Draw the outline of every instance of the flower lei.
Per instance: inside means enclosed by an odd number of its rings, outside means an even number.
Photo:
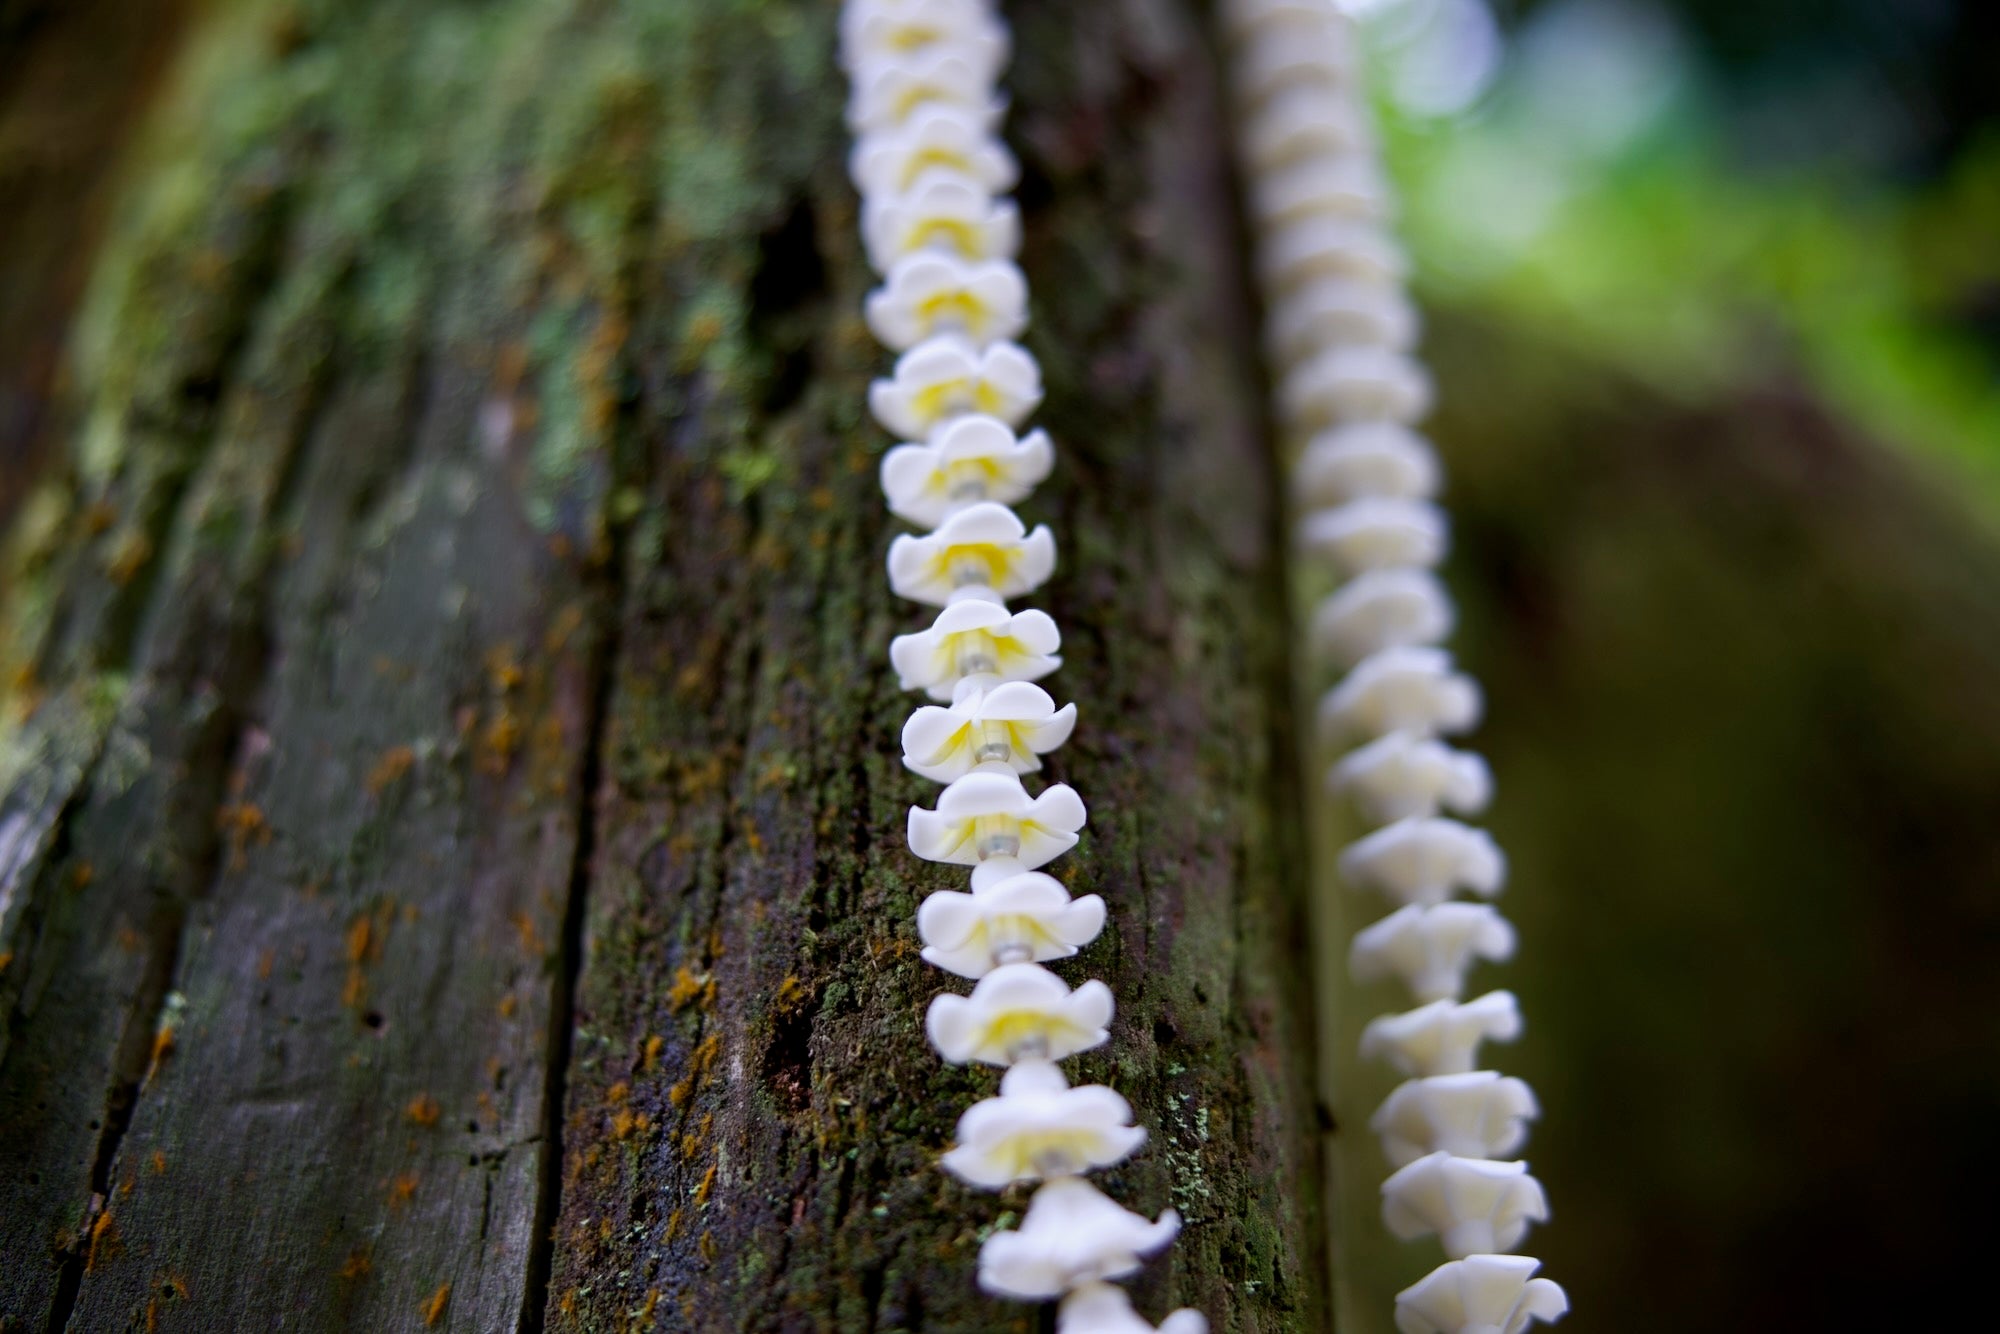
[[[1404,257],[1384,226],[1390,203],[1357,80],[1352,27],[1328,0],[1228,0],[1223,9],[1239,111],[1239,133],[1282,425],[1301,445],[1290,475],[1300,544],[1343,581],[1315,610],[1310,633],[1315,655],[1348,673],[1321,700],[1318,723],[1326,746],[1347,751],[1329,767],[1327,782],[1377,828],[1340,854],[1342,878],[1400,906],[1353,938],[1349,967],[1357,980],[1400,977],[1419,1005],[1368,1024],[1361,1049],[1408,1077],[1371,1118],[1394,1172],[1383,1185],[1385,1225],[1402,1240],[1436,1234],[1449,1260],[1396,1298],[1402,1334],[1513,1334],[1566,1313],[1567,1298],[1530,1257],[1508,1254],[1548,1211],[1542,1188],[1513,1155],[1539,1109],[1525,1082],[1475,1067],[1481,1040],[1515,1038],[1522,1024],[1513,994],[1499,990],[1462,1002],[1466,973],[1476,960],[1510,957],[1515,933],[1489,904],[1451,901],[1456,890],[1490,898],[1502,889],[1506,862],[1490,835],[1439,812],[1476,815],[1491,796],[1486,762],[1441,740],[1478,722],[1481,693],[1439,646],[1453,628],[1454,608],[1432,570],[1446,552],[1447,519],[1433,500],[1441,475],[1433,448],[1410,428],[1431,404],[1431,380],[1411,354],[1419,321],[1403,289]]]
[[[1095,894],[1073,900],[1061,882],[1038,869],[1076,844],[1086,808],[1068,785],[1051,783],[1032,796],[1022,780],[1069,737],[1077,715],[1034,683],[1059,668],[1060,631],[1046,612],[1009,608],[1053,573],[1055,541],[1046,525],[1029,529],[1013,510],[1053,468],[1053,446],[1043,431],[1017,432],[1041,399],[1039,366],[1014,340],[1026,326],[1026,283],[1016,263],[1020,216],[1008,198],[1018,167],[995,131],[1005,108],[995,89],[1010,39],[990,0],[847,0],[841,15],[841,59],[850,79],[851,176],[860,194],[863,249],[883,282],[865,301],[866,325],[899,359],[870,389],[869,408],[880,424],[904,440],[884,454],[880,478],[890,512],[927,532],[897,536],[887,554],[888,581],[896,595],[938,609],[929,628],[895,638],[889,654],[902,688],[927,695],[901,732],[905,765],[944,786],[933,809],[910,810],[907,842],[920,858],[970,867],[969,892],[939,891],[922,902],[917,923],[926,962],[974,982],[970,995],[939,994],[927,1013],[928,1038],[945,1061],[1005,1067],[998,1093],[964,1112],[942,1166],[969,1185],[995,1191],[1016,1182],[1041,1182],[1018,1228],[994,1232],[981,1246],[977,1281],[989,1294],[1028,1301],[1059,1299],[1060,1334],[1135,1334],[1153,1330],[1111,1281],[1128,1277],[1177,1235],[1180,1219],[1170,1208],[1152,1222],[1119,1206],[1082,1177],[1131,1155],[1146,1139],[1125,1099],[1107,1086],[1071,1087],[1056,1062],[1106,1042],[1114,997],[1101,980],[1072,988],[1042,964],[1072,955],[1101,932],[1106,906]],[[1205,1317],[1183,1309],[1157,1327],[1166,1334],[1206,1334]]]

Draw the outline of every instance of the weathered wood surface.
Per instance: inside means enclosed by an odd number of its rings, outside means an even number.
[[[863,290],[827,3],[314,5],[239,1],[205,10],[148,115],[78,315],[48,462],[9,532],[0,839],[0,1326],[9,1329],[1030,1329],[1037,1317],[979,1299],[969,1280],[980,1230],[1022,1203],[963,1191],[933,1167],[955,1116],[994,1076],[940,1067],[921,1040],[921,1005],[947,981],[915,960],[914,905],[957,876],[908,857],[902,812],[935,790],[901,771],[885,641],[923,617],[888,597],[865,382],[884,362],[856,318]],[[1070,971],[1110,980],[1122,1006],[1111,1047],[1077,1065],[1130,1095],[1154,1141],[1108,1184],[1134,1207],[1182,1209],[1184,1241],[1139,1283],[1145,1303],[1196,1302],[1226,1330],[1319,1328],[1325,1291],[1275,488],[1261,434],[1210,58],[1196,13],[1175,0],[1080,8],[1047,1],[1012,8],[1031,61],[1012,80],[1036,331],[1063,468],[1030,508],[1058,528],[1064,569],[1040,599],[1069,630],[1059,691],[1081,702],[1084,725],[1051,769],[1092,803],[1094,823],[1064,873],[1112,903],[1111,931]]]

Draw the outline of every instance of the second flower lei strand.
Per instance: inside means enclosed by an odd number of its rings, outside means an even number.
[[[943,1168],[984,1190],[1039,1181],[1019,1228],[992,1233],[980,1248],[978,1284],[992,1295],[1027,1301],[1059,1300],[1059,1334],[1141,1334],[1154,1330],[1112,1281],[1128,1277],[1179,1233],[1173,1209],[1150,1221],[1102,1195],[1082,1174],[1124,1160],[1146,1140],[1123,1096],[1104,1086],[1071,1087],[1057,1062],[1106,1042],[1114,998],[1101,980],[1071,988],[1042,964],[1073,955],[1101,932],[1106,906],[1095,894],[1073,899],[1060,881],[1038,869],[1074,846],[1087,815],[1078,794],[1058,782],[1031,796],[1023,781],[1072,731],[1076,714],[1034,683],[1059,668],[1060,630],[1045,612],[1008,607],[1054,572],[1055,540],[1046,525],[1029,530],[1013,510],[1053,468],[1053,446],[1043,431],[1018,432],[1041,398],[1039,366],[1014,340],[1026,326],[1026,283],[1016,263],[1020,218],[1009,198],[1017,163],[995,133],[1005,107],[996,85],[1010,37],[989,0],[847,0],[841,15],[841,59],[850,79],[851,176],[861,196],[864,251],[883,281],[863,310],[869,329],[898,356],[891,374],[871,387],[869,408],[902,441],[883,456],[880,479],[891,513],[928,532],[896,537],[888,552],[888,579],[896,595],[938,609],[930,628],[895,638],[889,656],[903,688],[928,695],[901,732],[906,766],[943,786],[933,809],[911,809],[907,841],[920,858],[970,867],[969,892],[934,892],[918,909],[924,960],[974,983],[970,995],[939,994],[926,1016],[929,1039],[945,1061],[1004,1067],[997,1094],[965,1110]],[[1206,1334],[1205,1317],[1182,1309],[1157,1326],[1161,1334]]]
[[[1446,549],[1446,517],[1433,500],[1441,473],[1432,447],[1411,428],[1430,407],[1431,380],[1412,354],[1419,322],[1402,286],[1404,258],[1385,226],[1390,203],[1357,79],[1354,32],[1331,0],[1227,0],[1222,8],[1239,111],[1239,134],[1283,427],[1302,444],[1290,476],[1301,544],[1343,580],[1312,617],[1315,651],[1348,674],[1320,702],[1323,741],[1346,751],[1326,777],[1377,828],[1340,854],[1342,878],[1400,906],[1355,936],[1349,962],[1357,980],[1396,976],[1410,988],[1418,1007],[1370,1022],[1361,1048],[1407,1077],[1371,1119],[1393,1171],[1383,1186],[1383,1221],[1401,1239],[1437,1235],[1448,1261],[1397,1297],[1396,1324],[1403,1334],[1513,1334],[1566,1313],[1568,1299],[1531,1258],[1510,1253],[1548,1212],[1542,1189],[1515,1154],[1538,1107],[1524,1081],[1477,1068],[1480,1042],[1514,1038],[1522,1025],[1513,994],[1501,990],[1461,1002],[1472,964],[1511,956],[1515,933],[1489,904],[1449,901],[1458,890],[1489,898],[1501,890],[1506,863],[1489,834],[1448,816],[1477,814],[1492,787],[1485,761],[1440,739],[1470,729],[1482,707],[1478,688],[1439,646],[1453,628],[1453,607],[1432,570]]]

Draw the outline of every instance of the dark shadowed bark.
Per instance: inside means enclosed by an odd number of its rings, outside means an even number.
[[[887,363],[860,325],[861,265],[827,3],[236,3],[207,6],[143,114],[77,309],[57,394],[33,413],[44,461],[10,528],[0,652],[8,720],[0,766],[0,1329],[1034,1329],[1038,1315],[980,1298],[971,1280],[979,1238],[1025,1201],[966,1191],[934,1167],[958,1111],[993,1088],[993,1073],[943,1068],[922,1040],[922,1006],[950,981],[915,958],[915,904],[963,877],[906,852],[903,813],[936,789],[901,769],[887,640],[925,617],[889,596],[866,381]],[[1138,1281],[1144,1306],[1196,1303],[1225,1331],[1321,1328],[1324,1250],[1276,484],[1261,426],[1213,71],[1200,16],[1179,0],[1084,7],[1045,0],[1010,7],[1026,58],[1011,79],[1030,280],[1060,471],[1025,509],[1057,528],[1063,567],[1037,598],[1067,632],[1058,696],[1079,701],[1082,726],[1050,768],[1093,808],[1083,845],[1053,870],[1112,905],[1108,933],[1063,972],[1110,981],[1121,1005],[1111,1045],[1074,1065],[1131,1098],[1152,1142],[1104,1183],[1131,1207],[1185,1215],[1183,1241]]]

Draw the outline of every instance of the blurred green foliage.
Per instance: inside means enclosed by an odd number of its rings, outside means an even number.
[[[1552,16],[1573,31],[1553,35],[1525,29],[1489,94],[1466,114],[1439,121],[1410,117],[1384,105],[1386,144],[1405,197],[1404,230],[1418,261],[1418,285],[1429,303],[1492,315],[1634,374],[1678,400],[1698,399],[1783,375],[1803,375],[1823,402],[1876,438],[1947,454],[2000,498],[2000,359],[1993,344],[2000,294],[2000,126],[1983,129],[1930,180],[1891,177],[1833,153],[1777,167],[1744,160],[1713,73],[1671,35],[1642,20],[1578,22],[1574,5]]]

